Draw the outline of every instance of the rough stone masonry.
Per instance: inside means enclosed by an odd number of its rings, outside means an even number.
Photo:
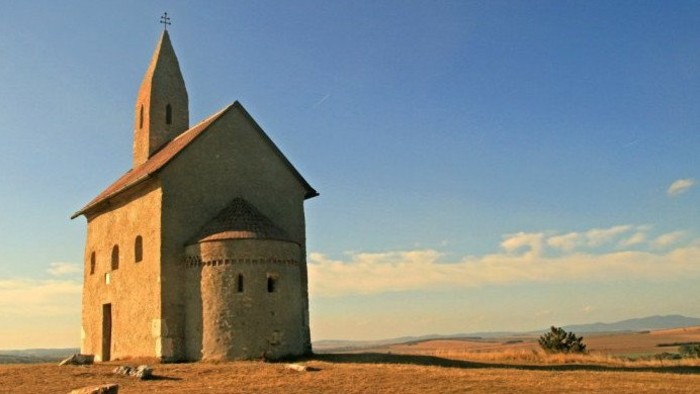
[[[72,216],[87,218],[87,238],[85,246],[81,354],[94,354],[96,361],[142,357],[156,357],[164,361],[212,359],[274,359],[305,354],[311,351],[309,324],[304,201],[318,195],[237,100],[194,126],[189,125],[188,99],[184,81],[168,32],[163,31],[138,93],[135,105],[133,167]]]

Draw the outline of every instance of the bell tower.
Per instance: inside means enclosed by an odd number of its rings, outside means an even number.
[[[189,128],[188,96],[180,68],[166,28],[162,34],[140,87],[136,101],[135,110],[133,157],[133,169],[145,162],[161,147]]]

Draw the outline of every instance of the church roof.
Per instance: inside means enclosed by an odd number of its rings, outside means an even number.
[[[199,232],[188,244],[194,244],[200,242],[204,242],[231,239],[265,239],[291,241],[290,236],[283,230],[275,225],[274,223],[251,204],[242,198],[234,198],[228,206],[221,211],[208,223],[202,228]]]
[[[178,136],[164,146],[145,162],[138,166],[128,171],[81,209],[72,215],[71,219],[80,216],[121,193],[154,176],[195,140],[199,136],[204,133],[226,113],[235,108],[241,111],[244,116],[250,121],[263,138],[307,190],[305,198],[311,198],[319,195],[293,166],[252,117],[239,102],[236,101]]]

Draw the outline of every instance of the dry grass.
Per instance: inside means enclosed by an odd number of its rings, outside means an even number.
[[[529,364],[540,365],[555,365],[578,364],[597,365],[615,367],[659,367],[680,366],[700,367],[700,359],[689,359],[671,360],[659,359],[652,357],[632,358],[597,352],[593,352],[586,354],[549,354],[541,350],[513,350],[515,349],[489,352],[480,352],[458,351],[447,349],[441,349],[430,353],[434,356],[455,359],[495,363],[507,363],[517,365]]]
[[[676,351],[674,347],[658,348],[659,343],[700,341],[700,327],[639,334],[611,335],[586,338],[591,355],[552,355],[539,351],[533,337],[507,338],[502,340],[462,341],[439,340],[377,348],[374,352],[318,355],[303,363],[318,369],[318,372],[297,372],[285,368],[283,364],[251,362],[169,364],[154,364],[157,380],[141,381],[110,372],[118,365],[138,365],[144,360],[115,362],[79,367],[62,367],[52,364],[26,365],[0,365],[0,393],[66,393],[75,388],[114,382],[120,384],[120,393],[365,393],[450,393],[481,392],[558,393],[565,392],[616,393],[697,392],[700,385],[700,360],[632,360],[621,355],[633,353],[657,353],[663,351]]]
[[[543,364],[582,363],[594,362],[605,365],[624,366],[636,366],[695,365],[693,360],[672,361],[652,359],[654,355],[665,352],[678,352],[678,346],[658,346],[662,344],[690,342],[700,342],[700,327],[683,328],[639,333],[620,333],[585,336],[584,341],[591,354],[586,356],[574,355],[555,355],[547,354],[540,350],[536,336],[527,336],[478,340],[434,340],[415,343],[384,346],[372,349],[372,351],[389,353],[431,355],[443,357],[494,362],[518,362]]]
[[[79,367],[60,367],[48,364],[0,366],[0,393],[66,393],[75,388],[112,382],[120,384],[120,393],[255,393],[439,393],[494,392],[553,393],[569,391],[609,393],[642,392],[696,392],[700,384],[700,367],[686,366],[642,367],[615,367],[590,363],[557,365],[527,364],[524,359],[512,365],[502,359],[491,362],[458,360],[432,356],[367,353],[324,355],[305,361],[307,365],[317,368],[318,372],[298,372],[286,369],[283,364],[248,362],[174,364],[159,364],[154,366],[157,380],[143,381],[110,373],[118,362]]]

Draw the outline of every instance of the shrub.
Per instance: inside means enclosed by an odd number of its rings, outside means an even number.
[[[687,358],[700,358],[700,344],[684,344],[679,347],[679,352],[682,357]]]
[[[661,361],[666,360],[678,360],[682,358],[683,357],[679,354],[666,352],[664,352],[654,355],[654,359]]]
[[[583,337],[577,337],[573,332],[567,332],[560,327],[551,326],[550,331],[541,336],[538,341],[543,350],[548,353],[585,353],[586,346],[583,342]]]

